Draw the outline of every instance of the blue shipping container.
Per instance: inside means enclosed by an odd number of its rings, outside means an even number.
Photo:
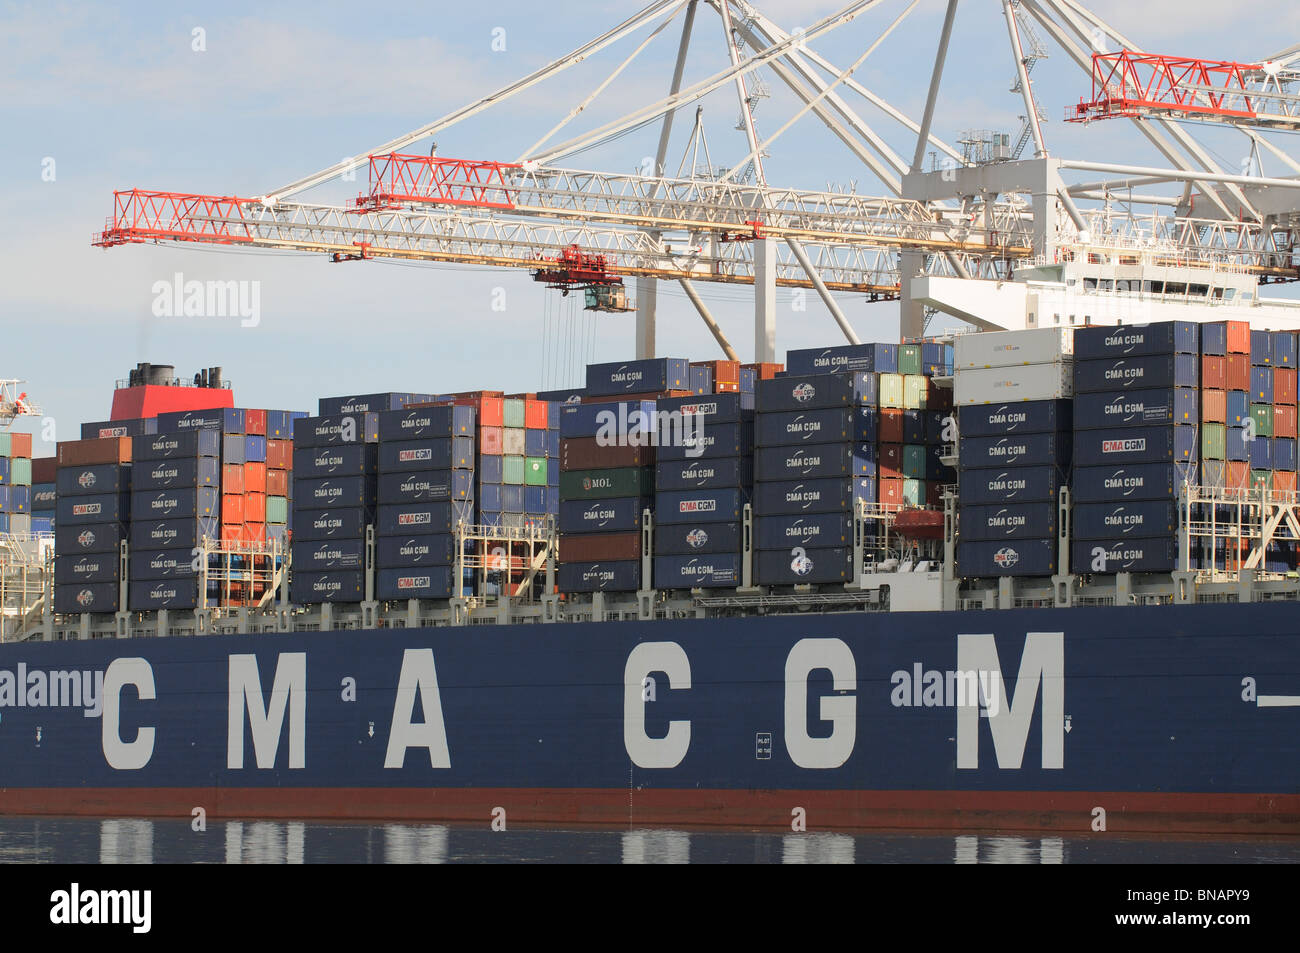
[[[160,413],[157,418],[157,433],[172,433],[204,429],[215,429],[227,434],[242,434],[245,430],[245,419],[244,410],[240,408],[221,408],[217,409],[196,410]]]
[[[1014,501],[1022,503],[1055,500],[1064,481],[1061,469],[1051,466],[1038,467],[1020,467],[1013,469],[985,469],[959,472],[959,496],[964,505],[994,504]]]
[[[1254,439],[1246,442],[1248,457],[1252,469],[1261,470],[1273,470],[1272,438],[1257,435]]]
[[[710,520],[735,522],[741,519],[744,505],[749,502],[749,493],[737,488],[721,489],[695,489],[659,492],[656,496],[655,507],[656,524],[666,524],[696,522]]]
[[[296,479],[306,479],[336,476],[351,476],[376,473],[378,468],[378,444],[359,444],[295,449],[293,453],[293,474]]]
[[[835,443],[793,447],[766,447],[756,450],[754,460],[755,479],[762,481],[795,480],[799,479],[849,476],[873,477],[877,475],[877,445],[873,443]]]
[[[876,405],[878,400],[878,377],[876,373],[859,373],[796,375],[759,381],[756,386],[756,408],[762,412],[802,411],[852,406],[857,404]]]
[[[79,585],[118,581],[120,577],[120,556],[116,553],[93,553],[89,554],[71,554],[58,556],[55,561],[55,585],[75,584]]]
[[[453,592],[453,572],[450,568],[429,566],[414,570],[407,568],[388,568],[379,570],[376,574],[375,590],[376,598],[380,600],[437,599],[449,598]]]
[[[291,517],[295,542],[315,540],[364,537],[366,526],[374,522],[373,510],[361,506],[324,508],[308,508],[295,502]]]
[[[378,501],[385,503],[393,503],[454,500],[461,501],[474,499],[474,473],[470,470],[437,470],[412,473],[381,474],[378,480]]]
[[[1273,366],[1278,367],[1289,367],[1293,368],[1297,366],[1297,352],[1296,333],[1288,331],[1271,332],[1273,336],[1272,348],[1273,358]]]
[[[295,508],[317,508],[373,506],[376,501],[376,486],[374,478],[365,476],[343,476],[326,478],[296,479],[294,484]]]
[[[474,469],[475,443],[472,437],[447,437],[443,436],[409,440],[381,440],[379,447],[379,468],[381,473],[457,469]]]
[[[386,504],[378,507],[375,533],[380,536],[391,535],[427,535],[452,533],[460,522],[473,523],[473,505],[462,502],[437,502]]]
[[[128,593],[130,611],[149,611],[161,609],[192,609],[198,606],[198,581],[192,579],[154,579],[131,585]]]
[[[64,614],[97,613],[116,612],[118,607],[119,584],[114,582],[87,585],[54,585],[54,612]]]
[[[212,488],[179,488],[175,489],[138,491],[131,494],[131,519],[138,520],[191,518],[215,516],[219,511],[219,492]]]
[[[33,513],[53,510],[57,499],[57,491],[55,483],[35,484],[31,487],[31,508]]]
[[[1031,467],[1052,465],[1063,466],[1069,463],[1072,445],[1071,435],[1048,432],[984,437],[962,437],[959,443],[959,455],[960,465],[963,470],[996,467]]]
[[[557,574],[558,586],[562,592],[625,591],[635,591],[640,588],[641,560],[624,561],[610,561],[598,563],[566,563],[559,566]]]
[[[168,460],[157,460],[135,464],[133,468],[132,487],[136,490],[142,490],[192,487],[218,487],[220,483],[220,464],[216,457],[194,457]]]
[[[297,419],[294,424],[294,438],[295,450],[305,447],[318,447],[345,444],[376,443],[379,439],[379,415],[372,412],[349,415],[340,415]]]
[[[560,501],[558,513],[558,527],[561,534],[578,534],[600,532],[626,532],[638,530],[641,525],[642,510],[653,509],[653,500],[648,498],[625,497],[591,501]]]
[[[318,413],[320,417],[398,410],[403,407],[411,395],[397,392],[380,393],[348,396],[318,398]]]
[[[129,565],[129,576],[133,585],[138,580],[147,580],[177,578],[198,578],[198,568],[195,563],[200,558],[183,549],[174,548],[158,551],[142,550],[132,552]]]
[[[654,532],[654,550],[657,555],[696,553],[739,553],[741,546],[741,523],[734,522],[691,522],[668,525],[656,525]]]
[[[1198,323],[1171,321],[1148,324],[1126,325],[1115,327],[1089,327],[1077,329],[1074,334],[1074,361],[1183,353],[1196,355],[1199,351]]]
[[[1270,366],[1274,365],[1273,354],[1273,332],[1253,329],[1250,333],[1250,349],[1251,365],[1256,366]]]
[[[1227,425],[1231,427],[1239,427],[1243,425],[1246,418],[1250,416],[1249,395],[1239,391],[1226,391],[1226,397]]]
[[[356,570],[333,572],[310,572],[295,569],[291,574],[290,597],[292,602],[299,605],[306,605],[333,602],[345,603],[362,601],[365,593],[364,571]]]
[[[1296,440],[1292,438],[1282,438],[1274,437],[1272,441],[1272,447],[1273,469],[1284,471],[1296,471]]]
[[[581,404],[566,404],[561,408],[560,423],[561,438],[597,436],[603,429],[606,433],[626,436],[656,432],[655,401],[620,401],[605,403]]]
[[[222,454],[221,459],[223,464],[242,464],[247,462],[245,455],[246,451],[245,436],[236,434],[225,434],[222,440]]]
[[[657,459],[661,461],[676,461],[733,457],[751,453],[754,441],[754,426],[750,421],[712,426],[689,424],[684,431],[658,432]],[[661,425],[665,418],[660,418]]]
[[[854,372],[898,373],[898,344],[871,343],[836,347],[793,350],[787,352],[786,372],[791,375],[803,375]]]
[[[1044,502],[973,506],[963,505],[959,508],[959,524],[960,539],[967,542],[985,540],[1046,538],[1056,536],[1058,519],[1058,504],[1050,501]]]
[[[135,438],[157,433],[157,418],[147,418],[85,423],[81,423],[80,434],[81,439],[93,439],[128,436]]]
[[[851,443],[875,442],[878,431],[878,411],[872,407],[861,406],[856,408],[828,409],[803,412],[759,413],[756,418],[756,442],[759,447],[788,446],[803,444],[842,442]]]
[[[187,518],[171,520],[143,520],[131,522],[129,532],[132,551],[153,551],[172,549],[188,551],[201,543],[202,538],[216,539],[219,532],[219,524],[216,516],[204,518]]]
[[[875,483],[870,478],[841,478],[798,481],[782,481],[756,484],[754,495],[754,512],[760,516],[806,513],[850,511],[858,500],[875,501]]]
[[[295,540],[291,545],[294,573],[301,571],[315,572],[328,570],[359,569],[364,567],[365,540],[348,538],[343,539],[301,541]]]
[[[1089,393],[1076,396],[1074,404],[1074,426],[1076,430],[1095,429],[1116,426],[1151,426],[1174,423],[1195,426],[1199,425],[1198,392],[1195,388],[1182,387],[1152,390],[1127,391],[1116,393]]]
[[[1176,499],[1181,485],[1189,474],[1188,464],[1157,463],[1130,465],[1082,467],[1076,468],[1073,475],[1072,490],[1074,501],[1078,503],[1115,501]]]
[[[249,435],[245,437],[244,458],[245,462],[266,462],[266,437],[261,435]]]
[[[125,522],[129,519],[130,509],[130,496],[126,494],[106,494],[97,496],[59,497],[56,506],[56,525],[61,528],[90,523],[106,523]],[[9,490],[21,489],[13,486],[13,488],[0,488],[0,511],[14,512],[13,508],[8,510],[5,505]]]
[[[1074,437],[1074,462],[1076,466],[1090,466],[1126,463],[1189,462],[1196,460],[1199,450],[1199,438],[1198,427],[1176,425],[1172,426],[1076,431]]]
[[[1073,542],[1071,552],[1071,568],[1074,573],[1167,572],[1176,568],[1176,541],[1171,538],[1157,538],[1151,537],[1109,542],[1098,540],[1077,540]]]
[[[378,568],[406,568],[426,566],[442,566],[451,565],[455,558],[454,544],[455,536],[451,534],[430,535],[403,535],[383,537],[377,540],[376,551],[376,564]]]
[[[101,464],[81,467],[61,467],[56,470],[56,497],[85,496],[130,491],[132,482],[132,468],[130,464]]]
[[[794,547],[819,548],[851,546],[853,539],[853,515],[845,513],[823,513],[806,515],[764,516],[756,518],[754,533],[756,548],[762,550],[788,550]]]
[[[1199,379],[1199,358],[1196,354],[1178,354],[1130,358],[1076,361],[1074,365],[1074,389],[1076,395],[1092,392],[1106,392],[1177,387],[1197,388]]]
[[[1274,390],[1273,381],[1273,371],[1271,367],[1252,367],[1250,375],[1251,383],[1251,392],[1250,401],[1257,403],[1272,403]]]
[[[653,562],[654,586],[658,589],[682,589],[735,587],[741,584],[741,558],[739,554],[728,554],[719,553],[704,555],[673,555],[657,556]]]
[[[447,405],[386,412],[378,415],[379,436],[382,441],[397,440],[410,440],[433,437],[465,436],[472,437],[475,431],[476,411],[471,405]]]
[[[59,557],[79,553],[91,553],[116,552],[127,535],[127,524],[115,522],[72,525],[55,525],[55,550]]]
[[[588,365],[586,371],[586,392],[592,396],[605,396],[621,394],[652,393],[673,390],[684,390],[690,388],[690,372],[689,361],[684,358],[656,358],[630,362],[618,362]]]
[[[1074,538],[1079,539],[1116,540],[1145,537],[1171,537],[1178,528],[1178,504],[1172,501],[1127,501],[1121,502],[1086,503],[1074,506],[1072,518]]]
[[[141,438],[135,438],[132,442],[132,458],[138,464],[144,461],[196,457],[219,457],[221,448],[221,436],[219,432],[211,429],[202,429],[195,431],[180,433],[167,433]]]
[[[1005,576],[1047,576],[1057,573],[1057,540],[1053,537],[1040,539],[978,541],[957,543],[957,573],[964,578],[989,578]]]
[[[761,585],[784,585],[831,584],[851,581],[856,578],[852,547],[840,548],[815,548],[793,547],[785,550],[758,551],[754,557],[754,583]]]
[[[747,407],[743,395],[736,393],[712,394],[702,399],[697,397],[663,398],[654,403],[659,415],[677,413],[685,416],[700,417],[704,426],[710,426],[751,420],[753,416],[752,403]]]
[[[678,490],[700,488],[749,487],[753,482],[753,461],[748,455],[713,459],[660,462],[656,468],[656,490]]]

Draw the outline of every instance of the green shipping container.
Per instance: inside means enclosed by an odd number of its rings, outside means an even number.
[[[1251,470],[1251,488],[1256,489],[1262,486],[1270,491],[1273,487],[1273,471],[1269,470]]]
[[[879,406],[886,408],[903,408],[904,393],[903,388],[903,375],[883,373],[879,375]]]
[[[0,433],[0,457],[10,457],[12,450],[12,443],[11,436],[8,432]]]
[[[525,478],[525,460],[524,456],[509,455],[503,457],[503,483],[511,485],[523,485]]]
[[[543,457],[526,457],[524,465],[524,484],[530,486],[547,486],[547,459]]]
[[[1203,423],[1201,437],[1201,459],[1216,460],[1226,460],[1226,425],[1219,423]]]
[[[288,498],[280,496],[268,496],[266,500],[266,523],[285,524],[288,520]]]
[[[10,463],[11,467],[11,484],[18,486],[30,486],[32,482],[31,468],[32,464],[31,460],[27,458],[12,458]]]
[[[504,399],[504,426],[510,428],[525,428],[525,401],[521,399]]]
[[[912,410],[925,409],[927,405],[929,384],[928,378],[918,375],[908,375],[903,377],[903,408]]]
[[[912,479],[905,479],[903,482],[903,499],[905,504],[915,506],[919,506],[924,504],[926,495],[925,484],[924,480]]]
[[[903,449],[902,462],[902,471],[904,478],[912,480],[922,480],[926,477],[927,447],[920,445],[905,445]]]
[[[559,478],[559,493],[561,501],[644,496],[651,496],[655,493],[654,468],[640,467],[596,469],[561,472]]]
[[[922,375],[921,352],[921,346],[916,344],[900,345],[898,353],[898,365],[899,373],[906,375]]]
[[[1255,432],[1257,436],[1269,437],[1273,436],[1273,407],[1268,404],[1251,404],[1251,417],[1254,422]]]

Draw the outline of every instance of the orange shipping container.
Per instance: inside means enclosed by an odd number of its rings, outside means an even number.
[[[1226,484],[1228,488],[1248,488],[1250,484],[1250,466],[1248,462],[1234,461],[1229,461],[1226,470]]]
[[[1275,404],[1284,405],[1295,405],[1297,401],[1297,372],[1295,368],[1276,367],[1273,371],[1273,385],[1274,389],[1273,398]]]
[[[288,496],[289,476],[290,471],[279,469],[267,469],[266,474],[266,494],[273,496]]]
[[[1201,421],[1206,422],[1226,423],[1226,393],[1222,390],[1202,390],[1201,395]]]
[[[275,469],[288,470],[292,469],[292,460],[293,444],[291,440],[267,439],[266,464],[269,469]]]
[[[740,385],[738,381],[734,382],[717,382],[715,379],[714,388],[714,393],[720,394],[723,393],[738,393],[740,390]]]
[[[222,471],[221,490],[223,494],[235,494],[242,495],[246,489],[244,464],[223,464]],[[237,522],[243,522],[242,518]]]
[[[223,524],[242,525],[245,521],[245,496],[240,494],[223,493],[221,503],[221,520]]]
[[[266,494],[262,492],[246,492],[244,499],[244,515],[246,523],[265,523],[266,515]]]
[[[879,481],[879,502],[883,504],[902,505],[904,501],[904,480],[900,478],[884,478]]]
[[[10,435],[11,443],[10,457],[17,458],[25,458],[30,459],[32,456],[32,435],[28,433],[13,433]]]
[[[475,407],[478,425],[482,427],[499,427],[504,425],[504,400],[497,391],[478,395],[465,395],[456,397],[454,403],[460,405]]]
[[[1295,493],[1297,484],[1297,474],[1293,471],[1274,471],[1273,476],[1273,489],[1280,492]]]
[[[1219,390],[1228,390],[1226,380],[1226,361],[1224,357],[1207,355],[1202,357],[1201,365],[1201,387]]]
[[[98,464],[114,464],[129,463],[131,459],[132,438],[128,436],[58,442],[57,453],[58,466],[86,466]]]
[[[266,524],[263,522],[248,522],[243,525],[244,535],[244,540],[248,542],[261,543],[266,541]]]
[[[1273,437],[1297,438],[1297,407],[1289,405],[1276,405],[1273,410]]]
[[[255,492],[265,494],[267,490],[267,467],[265,463],[259,462],[244,463],[244,489],[245,493]]]
[[[222,542],[241,542],[245,541],[244,528],[244,524],[242,523],[223,523],[220,528],[220,537]]]
[[[548,402],[525,398],[525,425],[526,429],[543,430],[548,429]]]
[[[1226,390],[1250,392],[1251,388],[1250,371],[1250,359],[1248,354],[1231,353],[1226,357]]]
[[[267,431],[267,411],[264,409],[245,409],[245,433],[251,435],[266,435]]]
[[[1251,341],[1250,336],[1251,330],[1249,322],[1243,321],[1226,321],[1226,327],[1227,351],[1229,355],[1240,354],[1249,357],[1251,349]]]
[[[757,379],[762,380],[770,379],[774,378],[776,374],[785,370],[785,365],[777,363],[750,363],[741,365],[743,368],[755,370]]]

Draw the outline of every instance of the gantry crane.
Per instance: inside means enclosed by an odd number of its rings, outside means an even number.
[[[922,120],[914,121],[852,77],[918,4],[912,0],[853,64],[842,69],[814,51],[812,42],[885,5],[885,0],[859,0],[793,34],[743,0],[655,0],[619,25],[534,73],[406,134],[263,195],[242,197],[136,190],[115,192],[114,214],[93,242],[104,247],[143,242],[189,242],[322,253],[340,262],[387,258],[520,268],[561,291],[582,288],[603,311],[629,307],[622,281],[636,280],[637,356],[653,356],[657,281],[677,281],[729,357],[736,354],[693,286],[699,281],[752,285],[755,299],[755,361],[775,359],[775,288],[814,289],[851,343],[859,339],[833,295],[853,292],[872,300],[902,298],[902,333],[914,337],[925,325],[911,285],[918,276],[945,275],[967,282],[1008,279],[1019,269],[1102,248],[1158,249],[1164,260],[1222,266],[1280,281],[1299,277],[1292,238],[1294,201],[1280,213],[1252,199],[1252,188],[1271,188],[1293,198],[1296,180],[1229,174],[1175,121],[1179,112],[1149,105],[1168,95],[1149,83],[1143,110],[1105,107],[1106,88],[1083,113],[1127,115],[1172,165],[1162,169],[1054,158],[1048,149],[1029,71],[1047,52],[1031,21],[1094,78],[1112,61],[1134,69],[1145,53],[1075,0],[1000,0],[1026,116],[1015,156],[1033,139],[1035,158],[1017,161],[1011,154],[969,162],[930,131],[958,0],[949,0]],[[595,90],[517,157],[472,160],[413,154],[410,147],[566,71],[623,38],[649,27],[649,35]],[[883,196],[780,188],[768,182],[762,161],[779,135],[811,113],[881,182]],[[662,175],[675,111],[728,86],[736,90],[747,153],[728,169],[676,179]],[[683,26],[667,95],[565,141],[550,144],[680,14]],[[565,158],[653,122],[661,123],[658,147],[649,167],[635,175],[576,170],[560,165]],[[719,13],[727,65],[693,85],[683,86],[683,72],[697,12],[707,7]],[[768,69],[802,103],[794,117],[762,140],[752,110],[762,91],[755,70]],[[1281,115],[1291,115],[1290,72],[1264,62],[1233,74],[1235,83],[1252,85],[1251,104],[1267,93]],[[364,164],[369,170],[368,189],[343,204],[316,204],[295,198]],[[847,98],[853,93],[916,139],[912,161],[894,150]],[[1182,199],[1132,190],[1161,181],[1185,185]],[[1126,52],[1110,59],[1093,55],[1098,35],[1119,44]],[[1086,184],[1065,179],[1083,170],[1125,176]],[[922,168],[927,149],[941,159],[929,169]],[[1117,192],[1130,212],[1115,215]],[[1192,100],[1221,93],[1196,89]]]

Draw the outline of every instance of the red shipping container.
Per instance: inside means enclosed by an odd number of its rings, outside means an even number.
[[[1297,484],[1297,474],[1293,471],[1273,471],[1273,489],[1280,492],[1295,493]]]
[[[265,523],[266,515],[266,494],[262,492],[246,492],[244,499],[244,514],[246,523]]]
[[[28,433],[18,433],[16,432],[11,434],[11,443],[10,458],[25,458],[30,459],[32,456],[32,435]]]
[[[266,464],[269,469],[292,470],[292,459],[293,445],[292,440],[268,439],[266,450]]]
[[[245,541],[245,528],[243,522],[239,523],[223,523],[220,528],[220,537],[222,542],[241,542]]]
[[[1250,361],[1249,354],[1231,353],[1226,358],[1226,390],[1250,392],[1251,388],[1250,373]]]
[[[638,559],[641,555],[641,532],[633,533],[604,533],[585,535],[570,535],[562,537],[559,546],[559,562],[594,562]]]
[[[98,464],[118,464],[131,462],[132,437],[126,436],[70,441],[62,441],[57,444],[56,456],[59,467],[68,466],[86,466]]]
[[[246,522],[243,527],[244,533],[244,540],[247,542],[261,543],[266,541],[266,524],[263,522]]]
[[[502,454],[503,434],[503,428],[499,426],[484,426],[479,429],[479,453],[496,456]]]
[[[879,448],[878,474],[883,479],[902,479],[902,445],[890,443],[880,443]]]
[[[33,459],[32,464],[32,480],[33,484],[46,483],[52,483],[56,481],[57,465],[56,457],[51,456]]]
[[[289,471],[280,469],[267,469],[266,474],[266,494],[273,496],[288,496],[289,478]]]
[[[1275,405],[1273,411],[1273,435],[1276,437],[1297,438],[1297,407],[1290,405]]]
[[[242,525],[245,521],[245,498],[243,494],[223,493],[221,501],[221,520],[223,524]]]
[[[1250,466],[1248,462],[1238,461],[1228,461],[1226,469],[1226,484],[1228,488],[1248,488],[1250,484]]]
[[[715,379],[714,390],[714,394],[731,393],[740,393],[740,386],[739,382],[717,382]]]
[[[1273,399],[1275,404],[1284,405],[1295,405],[1297,401],[1297,372],[1295,368],[1275,367],[1273,371]]]
[[[504,423],[504,400],[497,392],[489,394],[456,396],[454,404],[475,407],[479,427],[501,427]]]
[[[244,464],[223,464],[222,469],[221,490],[222,494],[234,494],[241,495],[246,491]],[[242,516],[237,522],[243,522]]]
[[[1207,422],[1226,423],[1226,392],[1222,390],[1201,390],[1201,422]]]
[[[265,494],[267,483],[267,467],[265,463],[259,462],[244,463],[244,493],[255,492]]]
[[[931,411],[953,410],[953,389],[949,387],[940,387],[931,382],[928,387],[926,402],[926,410]]]
[[[602,445],[596,437],[583,438],[565,438],[560,441],[559,463],[561,471],[589,469],[635,467],[651,465],[655,462],[655,447],[627,445],[617,446]],[[611,559],[615,557],[593,557],[593,561],[597,559]]]
[[[785,370],[785,365],[777,363],[749,363],[741,365],[744,369],[755,369],[757,379],[762,380],[770,379],[774,378],[776,374]]]
[[[903,410],[894,408],[882,408],[879,413],[879,442],[883,443],[900,444],[904,442]]]
[[[884,478],[879,481],[879,503],[901,506],[904,502],[904,480],[900,478]]]
[[[1229,355],[1241,354],[1249,357],[1251,351],[1250,324],[1246,321],[1225,321],[1227,345],[1226,349]]]
[[[525,399],[525,425],[526,429],[543,430],[548,429],[548,417],[549,411],[548,402],[531,399]]]
[[[1201,366],[1201,387],[1219,390],[1227,390],[1226,365],[1226,358],[1206,355],[1202,357]]]
[[[267,411],[264,409],[245,409],[245,433],[252,435],[266,435],[267,431]]]

